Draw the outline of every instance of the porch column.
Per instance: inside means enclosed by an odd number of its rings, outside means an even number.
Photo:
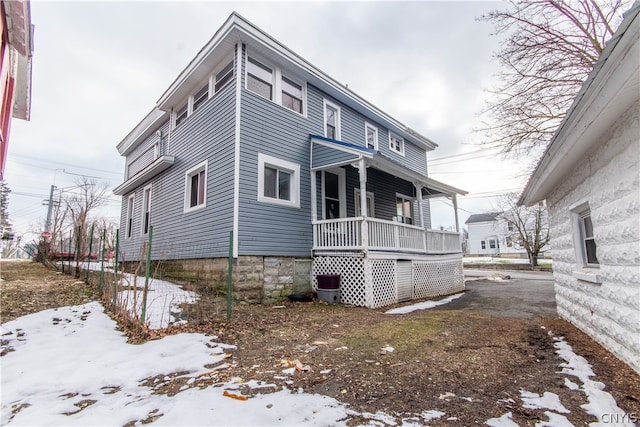
[[[363,248],[363,252],[366,254],[368,250],[368,226],[367,195],[366,189],[367,175],[367,170],[365,160],[362,156],[358,162],[359,174],[360,192],[360,196],[361,216],[364,218],[362,222],[361,229],[361,243]]]
[[[455,217],[455,226],[456,232],[460,233],[459,224],[458,208],[457,201],[457,194],[453,194],[452,199]]]
[[[419,211],[420,219],[420,225],[422,229],[423,239],[423,248],[426,253],[427,247],[427,235],[424,223],[423,201],[422,194],[422,186],[414,182],[413,183],[414,187],[415,187],[418,198]]]
[[[318,232],[317,227],[315,223],[317,220],[317,192],[316,175],[316,171],[312,170],[310,171],[311,193],[311,211],[312,227],[312,231],[313,247],[317,247],[318,243]]]

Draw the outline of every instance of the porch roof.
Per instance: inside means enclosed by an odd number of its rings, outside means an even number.
[[[427,197],[441,195],[456,195],[454,194],[466,195],[467,192],[423,175],[412,170],[403,165],[384,156],[377,150],[362,146],[317,135],[311,134],[309,135],[312,147],[311,154],[311,171],[317,171],[352,164],[364,158],[367,165],[388,173],[397,177],[417,184],[422,187],[422,197]],[[315,144],[344,154],[344,156],[332,157],[327,156],[326,162],[315,165],[313,145]]]

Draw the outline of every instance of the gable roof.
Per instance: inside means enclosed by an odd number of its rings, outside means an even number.
[[[250,50],[265,56],[287,68],[299,78],[306,81],[340,102],[428,151],[435,150],[437,144],[395,119],[329,76],[237,13],[233,12],[213,36],[189,63],[157,101],[155,109],[167,112],[178,103],[183,101],[211,72],[213,67],[225,59],[238,43],[243,43]],[[121,155],[138,143],[141,139],[135,129],[117,145]]]
[[[477,223],[484,222],[493,222],[497,221],[498,216],[499,216],[504,212],[488,212],[490,213],[475,214],[471,215],[465,222],[465,224]]]
[[[588,152],[600,142],[600,136],[609,129],[612,123],[640,99],[640,22],[639,18],[640,2],[636,1],[630,10],[625,13],[623,22],[609,41],[568,112],[544,153],[519,199],[518,204],[532,205],[543,200],[561,183],[563,179],[584,156]]]

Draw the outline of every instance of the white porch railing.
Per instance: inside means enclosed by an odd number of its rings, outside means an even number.
[[[371,218],[367,218],[368,238],[367,249],[372,250],[407,252],[428,254],[461,253],[461,247],[459,233],[434,230],[426,230],[417,226]],[[361,233],[364,217],[355,217],[327,220],[313,221],[313,250],[364,250]]]

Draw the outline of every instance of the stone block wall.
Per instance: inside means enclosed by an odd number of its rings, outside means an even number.
[[[291,294],[299,292],[303,289],[311,289],[310,279],[311,259],[298,259],[291,257],[241,256],[234,260],[233,273],[233,300],[251,303],[276,303],[285,299]],[[152,267],[155,276],[161,279],[178,283],[187,283],[195,285],[196,289],[201,288],[204,292],[209,291],[218,292],[222,294],[226,293],[227,283],[228,258],[212,258],[210,259],[191,259],[163,261]],[[124,268],[126,272],[134,271],[137,263],[127,263]],[[144,274],[144,265],[141,264],[139,274]]]
[[[628,112],[619,119],[601,139],[601,143],[596,150],[588,154],[547,200],[550,217],[551,243],[553,255],[553,266],[558,313],[597,341],[619,358],[640,373],[640,131],[639,106],[637,102]],[[589,204],[600,266],[596,271],[600,281],[590,281],[579,278],[579,273],[588,270],[593,273],[595,269],[583,269],[577,262],[570,208],[585,201]]]

